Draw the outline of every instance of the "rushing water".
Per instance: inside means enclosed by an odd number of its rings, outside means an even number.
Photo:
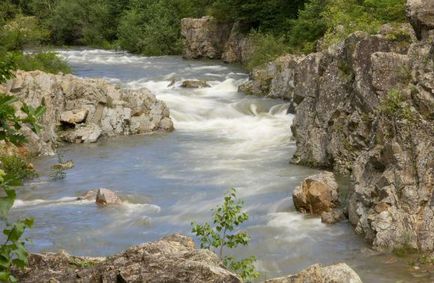
[[[245,200],[250,219],[245,226],[252,238],[249,247],[236,250],[238,256],[257,255],[257,267],[262,273],[262,279],[292,273],[318,262],[328,264],[344,261],[353,267],[366,282],[428,282],[434,279],[428,274],[414,274],[407,262],[390,256],[378,255],[371,251],[347,223],[330,226],[321,223],[320,219],[302,215],[296,212],[292,204],[291,193],[303,178],[317,171],[289,164],[289,160],[295,148],[290,129],[292,116],[286,113],[288,105],[282,101],[245,96],[237,92],[237,86],[248,78],[241,68],[212,61],[187,61],[177,57],[158,57],[150,58],[99,50],[59,51],[72,65],[75,75],[86,77],[101,77],[129,88],[147,87],[169,106],[176,130],[172,133],[114,138],[90,145],[67,145],[60,150],[65,159],[73,159],[76,165],[63,180],[53,181],[49,177],[50,166],[57,161],[56,157],[40,158],[34,162],[41,176],[27,184],[19,194],[13,213],[14,217],[26,215],[35,217],[36,224],[29,234],[33,242],[31,249],[35,251],[53,251],[63,249],[75,255],[110,255],[138,243],[155,240],[166,234],[177,232],[190,234],[190,221],[203,222],[209,220],[212,208],[221,203],[225,191],[232,187],[237,188],[240,197]],[[76,196],[91,189],[105,187],[118,192],[127,202],[120,206],[100,208],[90,201],[75,201]],[[179,88],[182,79],[206,79],[212,88],[193,90]],[[168,86],[174,78],[178,82],[174,86]]]

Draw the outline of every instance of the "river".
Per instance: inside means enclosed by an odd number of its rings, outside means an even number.
[[[319,218],[296,213],[292,203],[291,192],[305,177],[319,171],[289,164],[289,160],[295,149],[290,130],[292,115],[286,113],[289,106],[282,101],[246,96],[237,92],[237,86],[248,78],[246,72],[239,67],[212,61],[187,61],[175,56],[151,57],[134,56],[121,52],[94,50],[58,51],[71,65],[76,75],[84,77],[101,77],[128,88],[147,87],[169,106],[176,130],[172,133],[166,133],[105,139],[96,144],[84,145],[67,145],[59,150],[66,160],[72,159],[76,166],[67,172],[66,178],[55,181],[49,176],[50,166],[57,162],[57,157],[42,157],[33,162],[41,176],[28,182],[20,192],[12,213],[12,217],[35,216],[35,227],[27,234],[34,242],[30,245],[31,251],[55,251],[63,249],[75,255],[96,256],[113,254],[135,244],[158,239],[169,233],[179,232],[191,235],[191,220],[201,223],[210,219],[211,209],[222,202],[224,192],[233,187],[237,189],[239,197],[243,199],[250,218],[242,227],[250,233],[252,240],[249,246],[232,252],[242,257],[257,256],[257,267],[263,279],[295,272],[315,263],[331,264],[338,262],[346,262],[357,271],[365,282],[430,282],[429,274],[414,274],[407,260],[374,253],[346,222],[331,226],[322,224]],[[102,208],[89,201],[75,201],[76,196],[91,189],[101,187],[112,189],[127,201],[124,205]],[[212,87],[201,89],[183,89],[178,86],[183,79],[205,79]],[[173,86],[168,86],[173,79],[178,82]]]

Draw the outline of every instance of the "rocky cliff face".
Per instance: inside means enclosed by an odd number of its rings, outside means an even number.
[[[16,270],[15,274],[20,282],[141,282],[194,282],[237,283],[242,281],[235,274],[223,268],[220,260],[215,254],[208,250],[197,250],[192,239],[179,234],[175,234],[164,238],[156,242],[147,243],[130,248],[124,252],[107,258],[95,258],[77,257],[62,253],[32,254],[29,259],[29,266],[21,270]]]
[[[302,57],[286,56],[253,71],[251,76],[252,80],[240,88],[243,92],[282,98],[293,102],[296,113],[291,130],[298,146],[292,161],[297,164],[333,169],[338,172],[352,175],[353,187],[349,197],[348,212],[350,221],[358,232],[379,249],[391,249],[404,246],[426,251],[434,250],[434,48],[431,16],[434,11],[430,1],[408,1],[409,15],[416,32],[409,26],[396,27],[384,26],[379,34],[371,35],[361,32],[354,33],[343,42],[326,50]]]
[[[19,97],[21,101],[36,107],[42,103],[47,107],[42,120],[43,130],[37,136],[24,126],[23,131],[29,139],[29,149],[32,154],[52,154],[59,141],[74,143],[88,143],[95,142],[102,136],[127,135],[147,133],[160,130],[168,131],[173,130],[173,124],[169,116],[169,111],[164,102],[160,101],[147,89],[133,90],[125,90],[110,84],[103,80],[93,79],[83,79],[70,75],[53,75],[38,71],[30,72],[17,71],[16,77],[3,86],[5,92]]]
[[[199,19],[191,18],[182,19],[181,24],[181,34],[183,38],[184,46],[184,50],[183,54],[184,58],[191,59],[207,58],[208,59],[221,59],[225,62],[229,63],[244,62],[252,48],[251,43],[245,35],[240,32],[240,28],[238,23],[232,24],[220,23],[212,17],[203,17]]]

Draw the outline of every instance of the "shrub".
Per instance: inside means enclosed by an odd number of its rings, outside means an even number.
[[[28,166],[28,161],[20,157],[16,156],[0,156],[0,168],[4,171],[5,175],[4,180],[10,184],[17,185],[15,186],[21,185],[23,180],[32,178],[37,176],[36,172]]]
[[[6,51],[17,50],[21,50],[26,47],[37,45],[48,38],[49,33],[46,29],[42,28],[39,24],[39,20],[35,17],[18,15],[13,19],[7,22],[1,27],[0,34],[0,40],[1,44]]]
[[[17,69],[27,71],[38,70],[50,73],[56,74],[60,72],[65,73],[71,73],[71,69],[67,63],[63,59],[59,58],[56,54],[52,52],[48,52],[29,54],[24,54],[20,52],[15,52],[13,55],[13,59],[16,65]]]
[[[225,266],[237,273],[245,280],[249,280],[257,278],[259,274],[255,269],[253,264],[255,260],[255,257],[251,257],[238,261],[234,257],[228,256],[224,256],[224,248],[235,248],[240,245],[246,246],[250,240],[249,236],[246,232],[240,231],[235,231],[239,225],[248,220],[248,214],[242,211],[243,202],[237,198],[235,189],[231,189],[231,191],[225,194],[223,205],[217,207],[214,211],[212,224],[207,223],[200,225],[192,222],[192,232],[198,236],[202,248],[210,249],[213,248],[218,250],[218,256],[222,259]]]
[[[415,117],[413,112],[409,104],[405,100],[404,96],[402,94],[399,90],[393,89],[388,92],[387,95],[380,105],[380,111],[388,117],[392,119],[404,119],[410,121],[414,121]]]
[[[253,31],[249,35],[249,39],[253,45],[253,51],[248,57],[245,64],[247,69],[251,70],[256,67],[271,61],[275,59],[281,55],[289,51],[288,46],[285,42],[283,37],[277,37],[270,34],[265,34],[258,32]]]

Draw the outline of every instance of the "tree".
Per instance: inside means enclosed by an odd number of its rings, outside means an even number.
[[[241,245],[246,247],[251,239],[245,231],[236,231],[237,227],[248,220],[248,214],[242,211],[243,202],[237,198],[235,189],[231,189],[228,193],[225,194],[223,205],[217,207],[214,211],[212,224],[206,223],[202,225],[192,222],[192,232],[199,238],[201,247],[207,249],[216,249],[225,266],[230,269],[236,272],[245,280],[251,280],[256,278],[260,275],[255,270],[253,263],[256,259],[255,257],[251,257],[237,261],[233,256],[224,256],[224,249],[227,248],[233,249]]]

